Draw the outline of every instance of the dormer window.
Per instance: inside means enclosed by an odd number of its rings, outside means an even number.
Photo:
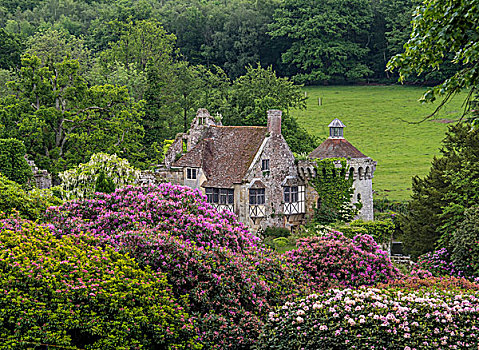
[[[198,169],[194,168],[188,168],[186,169],[187,175],[187,179],[190,180],[196,180],[197,178],[198,173]]]
[[[269,169],[269,159],[263,159],[261,165],[262,171],[268,171]]]

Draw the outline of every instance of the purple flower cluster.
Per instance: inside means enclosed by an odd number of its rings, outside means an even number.
[[[392,265],[386,252],[382,251],[370,235],[358,235],[351,239],[338,232],[334,231],[323,236],[301,239],[297,242],[297,249],[286,253],[290,263],[297,266],[303,270],[304,283],[308,284],[312,290],[319,291],[336,286],[347,287],[357,287],[365,285],[372,285],[382,282],[387,282],[401,276],[400,271]]]
[[[429,271],[431,275],[438,277],[439,276],[455,276],[460,277],[464,276],[464,273],[456,267],[452,260],[448,251],[446,248],[443,248],[438,250],[421,255],[418,259],[415,267],[412,274],[417,270]]]

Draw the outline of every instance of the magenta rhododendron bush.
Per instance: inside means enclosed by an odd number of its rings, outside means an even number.
[[[272,307],[307,291],[296,282],[301,271],[286,263],[285,258],[262,246],[257,237],[253,235],[229,212],[219,213],[209,205],[199,191],[176,185],[163,184],[158,186],[138,188],[130,187],[118,190],[111,195],[99,194],[94,198],[67,202],[63,206],[51,209],[48,214],[52,228],[60,235],[77,235],[83,232],[91,232],[99,245],[110,244],[122,252],[127,252],[144,266],[149,266],[158,271],[166,273],[176,295],[188,295],[192,314],[197,317],[201,339],[207,348],[248,348],[256,341],[265,317]]]
[[[359,235],[351,239],[338,232],[332,232],[320,237],[305,238],[298,241],[297,248],[286,253],[290,263],[304,270],[303,283],[308,285],[314,290],[319,291],[336,286],[347,287],[357,287],[367,285],[373,285],[379,282],[387,282],[400,276],[400,271],[392,265],[386,252],[382,251],[370,235]]]

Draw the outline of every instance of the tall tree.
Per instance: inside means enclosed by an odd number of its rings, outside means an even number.
[[[474,93],[479,82],[479,32],[476,25],[479,20],[479,8],[476,0],[451,1],[447,0],[425,0],[417,8],[412,22],[413,26],[410,38],[405,47],[405,52],[392,58],[388,65],[390,70],[398,70],[403,81],[409,77],[426,73],[433,69],[438,70],[443,63],[447,62],[456,67],[457,71],[446,78],[443,82],[428,90],[423,97],[423,101],[433,101],[439,96],[446,96],[446,100],[456,93],[465,88],[470,88],[470,97]]]
[[[9,69],[18,67],[20,63],[20,58],[23,48],[22,42],[18,36],[12,33],[9,33],[2,28],[0,28],[0,69]]]
[[[23,140],[27,148],[27,152],[32,155],[37,165],[50,171],[56,173],[86,160],[94,153],[100,151],[118,154],[131,160],[138,160],[143,130],[139,123],[143,114],[141,105],[131,102],[126,88],[108,85],[88,87],[86,82],[79,73],[79,61],[66,58],[61,62],[45,65],[37,56],[25,55],[22,59],[22,67],[16,81],[9,83],[16,94],[0,100],[0,115],[9,127],[6,133]]]
[[[367,46],[369,26],[373,19],[373,14],[369,0],[322,0],[318,1],[302,0],[285,0],[282,6],[275,11],[270,33],[271,37],[286,37],[292,41],[292,45],[282,56],[284,62],[295,66],[297,70],[293,80],[303,83],[319,83],[335,81],[353,81],[366,76],[372,72],[364,61],[369,50]]]
[[[468,123],[461,123],[451,127],[447,133],[441,150],[442,156],[434,160],[429,173],[424,178],[414,177],[413,182],[413,195],[409,205],[409,210],[402,221],[402,226],[406,247],[414,257],[434,249],[435,246],[447,247],[454,232],[464,217],[464,213],[466,209],[479,204],[479,137],[479,130]]]

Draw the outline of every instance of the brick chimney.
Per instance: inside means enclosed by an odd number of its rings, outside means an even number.
[[[281,135],[281,123],[282,111],[280,110],[268,110],[267,113],[268,118],[267,125],[268,132],[273,136],[274,135]]]

